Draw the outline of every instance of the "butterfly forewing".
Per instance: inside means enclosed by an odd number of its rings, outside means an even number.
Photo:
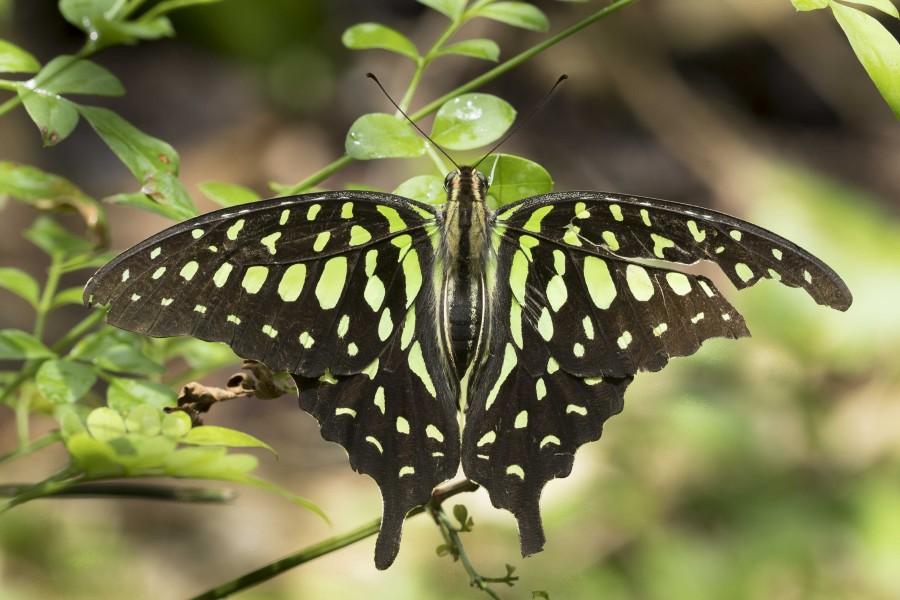
[[[804,288],[818,303],[846,311],[852,300],[851,294],[839,276],[821,261],[789,241],[766,230],[723,213],[663,200],[596,192],[565,192],[533,197],[498,209],[498,221],[510,230],[544,239],[552,239],[576,248],[600,247],[620,257],[659,260],[689,264],[705,259],[717,263],[739,290],[752,285],[763,278],[775,279],[788,286]]]
[[[201,339],[228,343],[240,356],[260,360],[273,369],[317,377],[327,369],[334,374],[358,373],[377,357],[417,296],[433,261],[433,215],[430,208],[386,195],[330,193],[255,203],[249,209],[217,211],[166,230],[121,255],[101,270],[87,285],[85,300],[110,305],[108,321],[119,327],[155,336],[191,335]]]

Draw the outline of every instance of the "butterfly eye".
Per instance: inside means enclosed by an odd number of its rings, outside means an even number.
[[[443,186],[445,191],[449,192],[451,188],[452,184],[454,180],[457,176],[457,171],[449,172],[445,178]]]
[[[479,181],[484,188],[486,190],[487,190],[489,186],[489,182],[487,177],[482,173],[476,171],[476,175]]]

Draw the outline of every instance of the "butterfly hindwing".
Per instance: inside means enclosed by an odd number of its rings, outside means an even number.
[[[457,422],[456,389],[435,357],[439,350],[434,344],[437,336],[431,295],[423,293],[407,313],[403,325],[392,336],[380,357],[361,374],[338,376],[327,374],[318,378],[295,377],[299,391],[301,407],[319,421],[323,438],[339,443],[347,450],[353,470],[372,476],[380,488],[384,503],[381,529],[376,546],[375,564],[382,570],[393,562],[399,548],[402,525],[408,511],[428,501],[435,487],[455,474],[459,464],[459,431]]]
[[[358,373],[377,357],[415,299],[432,264],[433,208],[385,194],[332,192],[265,201],[239,208],[220,210],[170,228],[127,251],[99,271],[86,286],[85,300],[99,304],[111,304],[107,321],[119,327],[159,337],[185,335],[228,344],[242,357],[256,359],[274,369],[318,378],[327,369],[334,374]]]
[[[545,542],[538,501],[544,487],[550,479],[568,477],[577,447],[600,437],[604,421],[622,410],[624,392],[632,378],[579,377],[561,369],[544,346],[518,348],[505,325],[501,323],[492,332],[488,359],[479,376],[470,384],[462,449],[463,468],[467,476],[487,489],[494,506],[510,510],[517,520],[523,557],[541,551]],[[543,367],[533,370],[526,367],[526,357],[543,363]],[[527,322],[526,330],[534,326]]]

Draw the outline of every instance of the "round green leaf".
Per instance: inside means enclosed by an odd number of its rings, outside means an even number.
[[[498,21],[513,26],[536,31],[546,31],[549,27],[549,22],[545,14],[534,5],[523,2],[496,2],[483,7],[476,11],[474,15]]]
[[[405,122],[390,115],[382,113],[370,113],[362,116],[354,122],[347,135],[345,145],[347,153],[352,157],[359,160],[406,157],[418,157],[425,153],[426,141]]]
[[[129,433],[134,433],[152,437],[159,435],[161,430],[162,414],[158,408],[148,404],[142,404],[137,406],[129,412],[125,418],[125,424]]]
[[[107,392],[107,404],[115,410],[125,412],[131,411],[141,404],[149,404],[159,409],[174,406],[176,402],[176,394],[167,387],[157,383],[145,380],[125,378],[110,378],[110,383]]]
[[[265,448],[277,456],[276,452],[271,446],[252,436],[243,432],[219,426],[199,426],[191,429],[182,440],[185,443],[201,446],[247,447]]]
[[[118,462],[115,451],[105,442],[94,438],[84,433],[75,433],[65,440],[66,447],[74,460],[91,478],[112,477],[124,474],[124,469]]]
[[[86,422],[87,428],[91,436],[96,439],[102,441],[106,441],[124,436],[126,432],[125,422],[121,415],[116,411],[106,407],[102,407],[94,410],[88,415]]]
[[[5,360],[23,360],[30,359],[51,358],[55,357],[54,352],[48,348],[34,336],[21,330],[8,329],[4,330],[0,330],[0,359]]]
[[[191,419],[189,415],[183,411],[174,411],[164,416],[162,422],[161,429],[164,436],[176,439],[182,438],[191,430]]]
[[[64,98],[51,94],[29,90],[20,87],[18,93],[28,114],[39,130],[45,147],[53,146],[68,137],[78,123],[79,115],[73,104]]]
[[[552,192],[553,182],[549,174],[543,167],[536,163],[520,157],[502,154],[489,156],[480,166],[479,170],[487,175],[491,182],[488,192],[488,202],[492,210],[506,204],[532,196]]]
[[[80,364],[64,360],[51,360],[43,363],[36,374],[35,379],[38,390],[49,401],[54,404],[70,404],[75,402],[91,389],[97,378],[96,372],[90,367]]]
[[[226,455],[227,451],[224,447],[190,447],[181,448],[167,456],[165,460],[164,469],[167,475],[179,477],[202,477],[201,472],[205,466],[222,458]]]
[[[0,288],[6,289],[22,298],[34,307],[37,306],[39,295],[39,288],[37,282],[29,275],[20,269],[9,267],[4,268],[0,268]]]
[[[60,424],[60,429],[63,439],[66,440],[70,437],[76,434],[88,434],[85,426],[77,412],[70,407],[59,410],[57,417]]]
[[[41,68],[39,63],[36,58],[26,51],[19,47],[11,43],[4,40],[0,40],[0,72],[27,73],[32,73],[37,71]]]
[[[424,175],[414,177],[400,184],[393,192],[394,194],[427,203],[434,204],[442,203],[446,197],[446,193],[443,187],[443,178],[431,175]]]
[[[515,120],[516,112],[510,104],[493,95],[476,93],[458,96],[442,105],[436,116],[431,135],[434,142],[447,149],[458,150],[465,150],[477,148],[498,140],[505,133]]]
[[[500,48],[494,41],[487,39],[471,39],[447,46],[436,53],[437,56],[455,55],[459,55],[483,59],[495,62],[499,60]]]
[[[377,23],[360,23],[349,28],[342,34],[342,42],[347,48],[359,50],[376,48],[388,50],[408,57],[415,61],[420,59],[418,51],[413,43],[405,36],[393,29]]]
[[[245,187],[239,185],[212,181],[203,183],[198,186],[202,193],[208,198],[221,206],[226,207],[253,202],[259,200],[260,196],[255,192]]]

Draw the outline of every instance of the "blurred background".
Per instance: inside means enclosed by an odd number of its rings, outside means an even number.
[[[722,277],[721,287],[747,319],[753,339],[708,341],[694,357],[673,360],[661,373],[639,375],[628,392],[625,412],[608,423],[602,440],[580,450],[571,477],[548,484],[543,505],[548,544],[540,555],[521,560],[513,516],[492,508],[483,491],[454,498],[468,506],[477,527],[462,540],[481,574],[501,576],[506,562],[517,566],[521,581],[502,597],[529,599],[531,590],[546,590],[553,599],[896,598],[900,596],[900,169],[900,126],[878,94],[828,11],[796,13],[788,0],[642,0],[574,36],[484,87],[526,113],[564,71],[570,78],[546,107],[503,148],[546,166],[560,190],[595,189],[667,198],[727,211],[786,236],[824,260],[845,278],[856,300],[845,315],[819,306],[803,293],[766,282],[738,295]],[[178,38],[105,51],[94,58],[122,79],[128,95],[102,101],[141,129],[173,144],[182,156],[182,178],[203,212],[215,208],[198,194],[196,184],[213,179],[241,184],[268,196],[267,182],[297,182],[342,155],[344,134],[359,114],[391,108],[363,73],[373,71],[399,97],[413,71],[409,61],[381,51],[353,52],[342,47],[339,36],[348,25],[371,20],[393,26],[425,49],[446,26],[446,18],[410,0],[229,1],[173,13]],[[17,508],[0,520],[0,600],[127,598],[182,599],[380,515],[380,498],[373,482],[352,472],[341,447],[322,441],[314,421],[286,396],[276,401],[235,401],[218,407],[205,422],[240,428],[272,444],[282,457],[262,456],[261,474],[322,505],[334,527],[274,496],[242,487],[234,504],[213,507],[132,501],[37,501]],[[374,570],[372,538],[316,561],[239,596],[259,600],[317,597],[476,598],[461,567],[433,551],[443,541],[432,522],[421,516],[407,523],[399,559],[387,573]],[[0,159],[29,163],[69,178],[94,197],[138,189],[132,177],[84,123],[60,146],[42,150],[38,133],[21,108],[0,119]],[[79,49],[83,36],[63,20],[50,0],[0,0],[0,35],[45,60]],[[32,209],[10,201],[0,209],[0,261],[41,275],[45,259],[19,235],[36,216]],[[356,162],[322,184],[330,190],[361,183],[391,189],[410,176],[434,171],[424,159]],[[445,58],[429,69],[413,104],[414,110],[490,67],[473,59]],[[171,223],[135,209],[111,208],[113,247],[122,250]],[[483,19],[461,31],[461,38],[481,36],[497,40],[506,59],[545,38]],[[58,447],[0,467],[0,483],[37,481],[66,462]],[[555,33],[597,9],[600,5],[539,1]],[[31,318],[28,305],[4,295],[0,327],[15,327]],[[0,455],[15,446],[12,411],[0,405]],[[72,306],[48,327],[57,336],[85,313]],[[218,386],[234,367],[206,382]],[[897,36],[897,21],[880,19]]]

